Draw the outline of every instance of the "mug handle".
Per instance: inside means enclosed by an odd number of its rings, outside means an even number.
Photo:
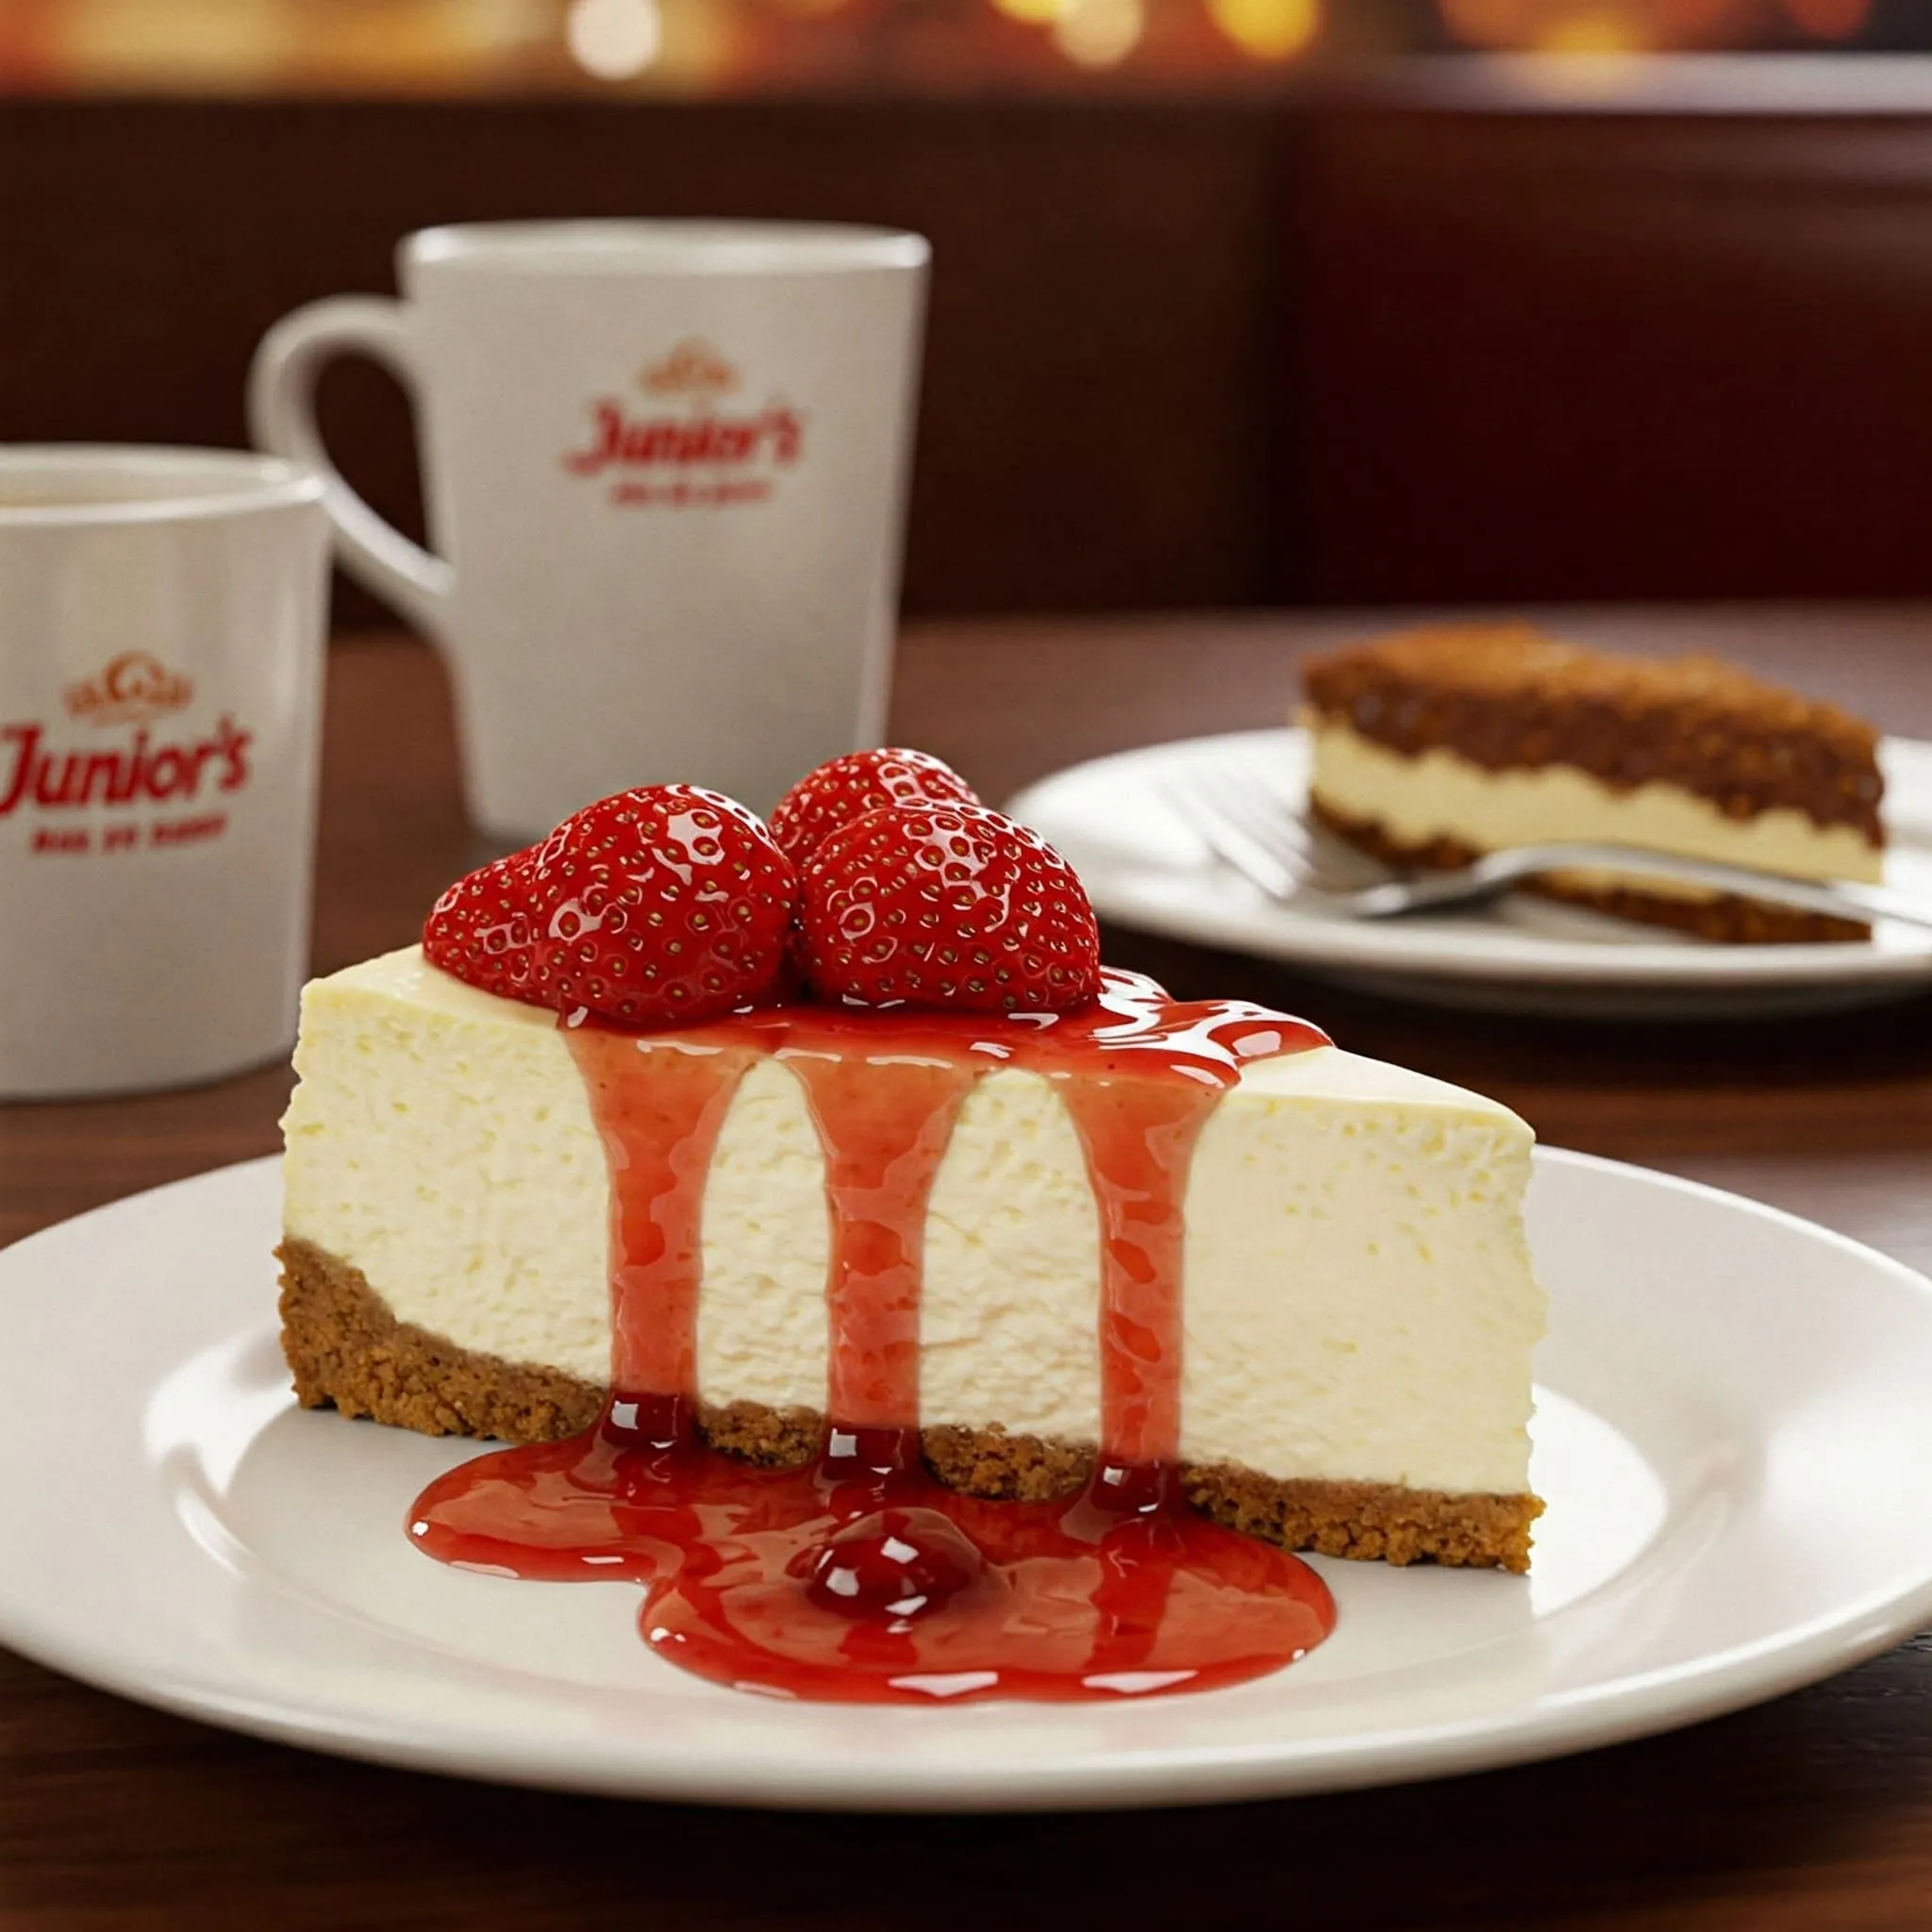
[[[338,557],[349,574],[435,640],[442,640],[454,578],[450,565],[395,530],[357,494],[329,459],[314,419],[313,391],[323,366],[338,353],[358,351],[385,367],[412,393],[417,386],[407,311],[400,302],[375,297],[334,297],[312,303],[285,316],[265,335],[253,358],[248,380],[248,413],[252,439],[265,451],[312,466],[321,474]]]

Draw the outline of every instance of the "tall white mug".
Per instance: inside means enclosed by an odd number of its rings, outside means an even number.
[[[675,779],[709,784],[763,811],[808,768],[877,739],[884,726],[928,249],[917,235],[831,225],[639,221],[474,225],[430,229],[405,239],[397,261],[402,298],[332,297],[289,315],[262,341],[250,379],[251,424],[260,446],[323,469],[340,561],[444,649],[453,678],[472,820],[504,838],[534,839],[591,799],[641,783]],[[391,368],[416,397],[432,556],[384,524],[328,464],[311,410],[320,368],[341,351],[360,351]]]
[[[0,1099],[70,1097],[192,1084],[286,1055],[294,1036],[297,995],[308,963],[328,542],[321,477],[286,461],[229,451],[0,445]]]

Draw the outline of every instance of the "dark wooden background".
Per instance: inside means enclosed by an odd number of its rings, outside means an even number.
[[[436,220],[561,214],[696,213],[847,218],[914,225],[935,241],[935,283],[906,587],[913,613],[1538,598],[1932,594],[1932,89],[1852,114],[1857,90],[1836,89],[1825,110],[1774,111],[1748,88],[1716,110],[1641,102],[1624,110],[1425,98],[1219,102],[0,102],[0,439],[242,440],[242,387],[251,346],[278,314],[322,293],[390,290],[395,238]],[[389,515],[413,522],[415,488],[405,411],[384,376],[348,364],[325,385],[325,418],[346,467]],[[347,598],[342,618],[367,625],[375,607]]]

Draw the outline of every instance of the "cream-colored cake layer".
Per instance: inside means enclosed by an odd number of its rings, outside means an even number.
[[[1505,1108],[1424,1077],[1331,1048],[1249,1065],[1208,1124],[1196,1155],[1188,1203],[1183,1455],[1196,1461],[1234,1460],[1265,1474],[1391,1482],[1452,1491],[1516,1492],[1526,1487],[1529,1356],[1544,1319],[1519,1222],[1531,1135]],[[607,1181],[577,1070],[549,1013],[478,992],[426,965],[413,948],[317,981],[305,991],[298,1086],[287,1120],[287,1229],[358,1268],[398,1315],[463,1347],[603,1381],[608,1372]],[[1048,1080],[1003,1069],[984,1078],[964,1106],[936,1185],[926,1232],[922,1399],[924,1420],[1092,1441],[1098,1425],[1098,1246],[1094,1208],[1072,1124]],[[821,1157],[800,1086],[779,1058],[754,1066],[729,1110],[706,1194],[698,1377],[703,1400],[824,1407],[827,1231]]]
[[[1438,747],[1409,758],[1362,737],[1343,724],[1305,714],[1313,745],[1310,792],[1345,817],[1377,823],[1390,838],[1408,845],[1448,837],[1482,851],[1550,840],[1622,842],[1807,877],[1881,881],[1883,855],[1850,824],[1821,825],[1803,812],[1782,807],[1740,820],[1728,817],[1709,800],[1679,787],[1652,781],[1620,791],[1573,765],[1491,771]],[[1638,884],[1646,891],[1700,896],[1696,889],[1596,872],[1565,874],[1582,886]]]

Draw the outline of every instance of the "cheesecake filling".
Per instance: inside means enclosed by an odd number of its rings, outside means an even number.
[[[1622,791],[1574,766],[1559,763],[1492,771],[1439,746],[1409,757],[1365,738],[1344,723],[1312,711],[1304,715],[1312,744],[1310,797],[1343,820],[1376,825],[1395,844],[1421,848],[1443,840],[1481,852],[1534,842],[1578,841],[1624,843],[1805,877],[1882,882],[1883,853],[1849,823],[1822,824],[1806,813],[1785,806],[1734,819],[1704,794],[1655,780]],[[1709,892],[1675,882],[1592,868],[1556,875],[1567,886],[1587,891],[1629,887],[1659,897],[1710,898]]]
[[[1179,1455],[1191,1466],[1234,1466],[1282,1480],[1348,1481],[1453,1494],[1521,1495],[1527,1489],[1528,1356],[1543,1322],[1516,1209],[1527,1175],[1529,1131],[1507,1110],[1439,1083],[1324,1046],[1247,1064],[1201,1128],[1187,1191]],[[581,1077],[551,1016],[467,988],[424,964],[413,949],[318,982],[306,995],[298,1091],[289,1113],[286,1225],[291,1238],[359,1273],[401,1323],[474,1356],[549,1368],[593,1389],[607,1385],[612,1353],[605,1162]],[[962,1100],[925,1208],[918,1403],[924,1423],[1089,1448],[1100,1438],[1099,1263],[1094,1201],[1076,1128],[1051,1078],[995,1065]],[[743,1070],[719,1130],[705,1187],[694,1385],[702,1407],[823,1414],[826,1402],[828,1223],[824,1156],[796,1069],[771,1056]]]

